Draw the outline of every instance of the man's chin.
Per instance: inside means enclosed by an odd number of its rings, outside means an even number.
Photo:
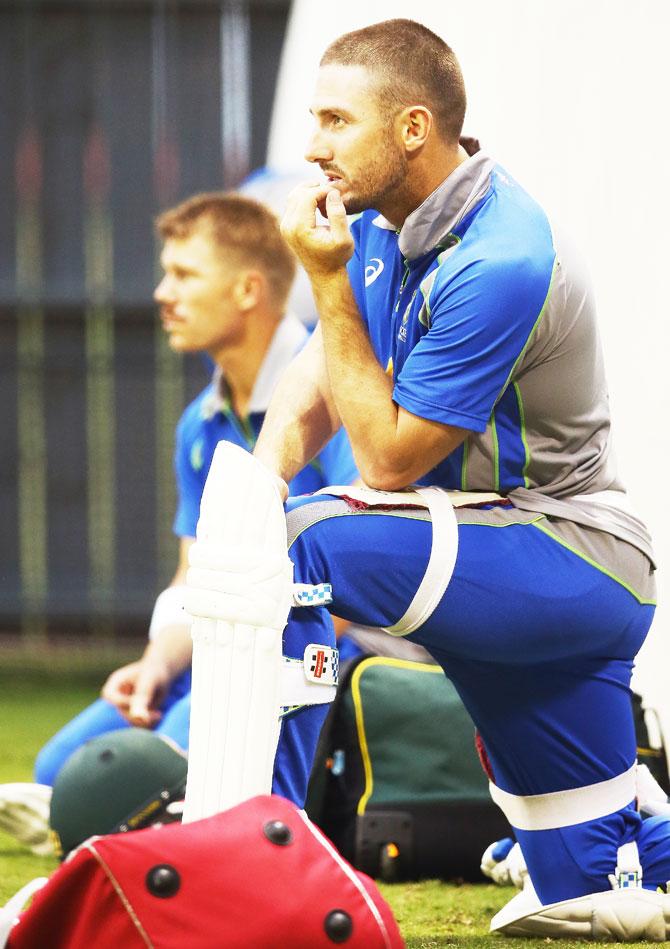
[[[191,345],[184,339],[177,335],[170,335],[167,342],[170,349],[174,352],[180,354],[189,353],[187,352],[195,351],[195,347]]]
[[[343,204],[348,215],[361,213],[372,208],[372,204],[364,199],[355,195],[340,192]],[[318,211],[325,217],[327,217],[326,210],[326,198],[318,203]]]
[[[343,204],[348,215],[357,214],[361,213],[367,210],[373,209],[373,205],[371,201],[367,201],[364,199],[352,196],[343,198]]]

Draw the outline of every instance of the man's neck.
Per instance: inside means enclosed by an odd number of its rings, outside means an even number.
[[[415,210],[466,160],[470,157],[462,146],[458,145],[455,149],[436,148],[417,158],[412,166],[404,184],[390,195],[377,210],[400,231],[407,217]]]
[[[218,354],[211,354],[216,364],[222,371],[230,397],[233,409],[239,418],[244,418],[248,415],[252,393],[261,367],[279,324],[279,319],[264,319],[249,323],[245,338],[238,344],[226,347]]]

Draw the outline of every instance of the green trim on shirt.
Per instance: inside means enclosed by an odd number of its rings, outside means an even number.
[[[621,578],[593,559],[586,554],[571,545],[550,530],[543,524],[532,522],[532,526],[536,528],[576,555],[619,584],[625,589],[642,605],[657,605],[655,600],[643,598],[638,592]]]
[[[530,453],[526,435],[525,415],[522,397],[518,383],[514,381],[513,387],[516,394],[520,421],[520,433],[525,453],[525,461],[522,470],[522,476],[524,480],[524,487],[529,488],[530,484],[527,475],[527,471],[530,461]]]
[[[463,455],[461,471],[461,491],[467,491],[467,470],[469,450],[469,444],[467,436],[463,444]]]
[[[494,482],[493,489],[497,493],[500,488],[499,451],[499,445],[497,433],[497,429],[495,419],[495,409],[491,415],[490,423],[493,448],[493,478]]]

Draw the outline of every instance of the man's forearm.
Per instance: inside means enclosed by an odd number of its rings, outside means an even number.
[[[345,268],[333,274],[314,279],[312,285],[321,323],[328,373],[334,402],[348,434],[357,465],[364,481],[373,486],[379,479],[380,468],[396,464],[398,449],[397,443],[398,409],[392,398],[393,380],[381,367],[374,353],[366,330],[356,304]]]
[[[460,444],[467,433],[460,429],[417,417],[399,407],[393,400],[393,379],[378,362],[353,295],[346,270],[343,268],[329,275],[313,277],[312,285],[320,316],[329,378],[334,402],[348,434],[358,469],[364,482],[370,486],[384,490],[397,490],[414,482]]]
[[[459,446],[468,434],[466,430],[418,416],[398,406],[393,400],[393,381],[378,361],[354,298],[346,268],[354,250],[354,242],[348,227],[345,208],[338,190],[327,185],[305,185],[292,192],[282,224],[282,231],[303,264],[310,278],[320,319],[327,378],[335,409],[347,432],[357,466],[363,481],[373,488],[396,490],[416,481]],[[315,212],[324,200],[329,227],[316,226]]]
[[[311,460],[341,425],[329,391],[320,333],[318,327],[312,338],[302,352],[295,358],[282,377],[274,393],[253,454],[288,483]]]
[[[175,678],[190,665],[192,653],[192,644],[190,628],[191,624],[189,620],[185,618],[183,624],[175,624],[165,627],[152,639],[148,642],[141,661],[147,666],[161,667],[165,670],[171,679]]]

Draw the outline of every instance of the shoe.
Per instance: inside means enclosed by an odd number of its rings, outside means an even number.
[[[519,891],[523,889],[528,877],[528,871],[519,844],[514,842],[511,838],[504,838],[491,844],[484,853],[481,860],[481,870],[483,874],[499,885],[514,885]]]

